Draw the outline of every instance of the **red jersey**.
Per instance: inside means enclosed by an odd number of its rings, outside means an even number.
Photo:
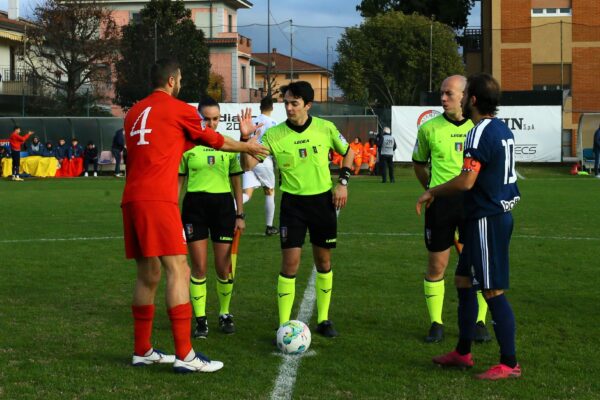
[[[25,134],[27,135],[22,136],[18,133],[15,131],[13,131],[9,138],[11,151],[20,151],[21,149],[22,144],[31,136],[31,133]]]
[[[155,91],[132,107],[127,113],[124,123],[124,132],[127,150],[127,169],[126,182],[122,200],[122,204],[135,201],[165,201],[178,204],[177,190],[178,186],[178,169],[181,158],[188,141],[200,142],[204,145],[217,149],[223,146],[224,136],[203,125],[201,117],[195,108],[177,99],[162,91]]]

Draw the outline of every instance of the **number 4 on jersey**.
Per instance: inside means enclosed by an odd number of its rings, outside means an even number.
[[[131,136],[139,135],[139,139],[136,145],[144,145],[151,144],[145,140],[145,135],[151,133],[153,129],[146,129],[146,123],[150,112],[153,107],[147,107],[138,117],[134,123],[132,129],[130,133]],[[141,122],[138,129],[135,128],[140,120],[141,117]]]

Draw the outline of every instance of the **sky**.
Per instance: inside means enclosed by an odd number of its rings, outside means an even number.
[[[294,27],[293,32],[293,57],[299,59],[325,67],[331,67],[337,59],[335,44],[343,33],[345,27],[354,26],[361,24],[362,18],[355,8],[362,0],[270,0],[271,48],[276,48],[279,53],[290,55],[290,19]],[[267,8],[268,0],[248,0],[253,3],[252,9],[242,9],[238,11],[238,30],[242,35],[251,38],[254,52],[267,52]],[[40,0],[19,0],[21,16],[30,16],[33,9]],[[469,26],[480,26],[479,4],[478,0],[469,19]],[[0,10],[8,10],[8,0],[0,0]]]

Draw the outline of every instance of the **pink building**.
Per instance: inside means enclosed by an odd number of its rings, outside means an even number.
[[[252,45],[251,40],[237,33],[237,10],[250,8],[254,5],[248,0],[183,0],[187,8],[191,10],[193,20],[197,28],[203,30],[209,47],[211,67],[211,72],[216,73],[222,76],[225,84],[225,93],[222,99],[215,99],[224,102],[250,102],[260,98],[261,92],[254,87],[254,66],[251,62]],[[148,0],[103,0],[107,7],[113,9],[113,16],[118,25],[125,25],[139,16],[139,12],[146,4]]]

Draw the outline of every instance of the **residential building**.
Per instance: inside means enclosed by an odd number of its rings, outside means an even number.
[[[11,7],[9,12],[0,11],[0,115],[9,112],[13,113],[21,102],[20,97],[36,95],[40,88],[27,66],[23,62],[19,50],[23,48],[24,41],[25,29],[30,23],[20,18],[19,19],[18,8]],[[18,3],[11,1],[11,6]]]
[[[498,79],[504,91],[563,91],[563,139],[568,143],[568,151],[563,151],[564,155],[575,155],[578,123],[582,112],[600,112],[600,2],[596,0],[482,0],[482,29],[466,29],[465,34],[465,59],[468,73],[483,71],[490,73]]]
[[[272,92],[276,92],[281,86],[288,84],[293,80],[309,81],[314,89],[315,93],[315,102],[326,102],[328,99],[328,94],[330,87],[330,73],[326,68],[277,52],[277,49],[273,49],[271,53],[254,53],[252,57],[261,63],[256,66],[255,73],[255,82],[259,86],[266,92],[268,87],[267,78],[267,67],[270,58],[271,66],[270,72],[271,88]]]
[[[237,33],[237,10],[249,9],[254,5],[248,0],[183,0],[187,9],[191,10],[192,18],[197,28],[204,32],[209,47],[211,67],[211,72],[216,73],[223,77],[225,89],[223,97],[216,100],[226,102],[245,102],[260,100],[260,94],[252,85],[254,73],[254,64],[251,60],[252,48],[251,40]],[[139,18],[139,12],[149,2],[145,0],[102,0],[107,7],[113,10],[113,17],[120,26],[125,25]]]

